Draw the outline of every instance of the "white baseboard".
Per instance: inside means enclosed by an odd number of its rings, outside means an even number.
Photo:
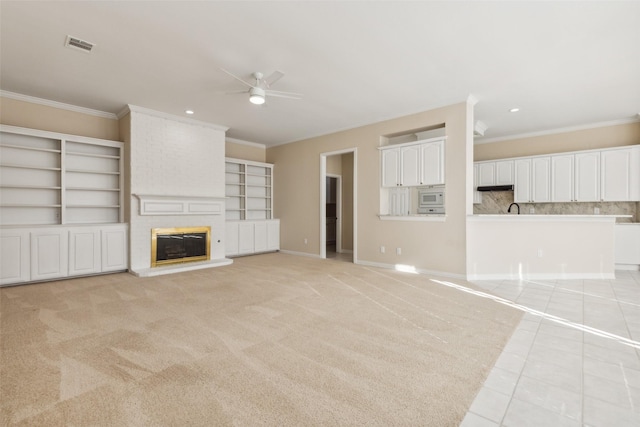
[[[615,269],[617,270],[636,271],[640,271],[640,265],[636,264],[615,264]]]
[[[286,250],[280,249],[279,252],[282,253],[292,255],[309,257],[314,258],[320,258],[319,254],[314,254],[302,252]]]
[[[139,277],[149,277],[170,274],[194,270],[218,267],[232,264],[234,261],[228,258],[198,262],[189,262],[178,264],[148,268],[130,270],[131,273]]]
[[[467,276],[467,281],[496,280],[565,280],[596,279],[615,279],[615,273],[573,273],[569,274],[563,273],[544,273],[528,274],[521,277],[515,274],[471,274]]]

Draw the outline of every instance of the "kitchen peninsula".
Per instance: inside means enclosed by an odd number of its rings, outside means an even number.
[[[615,277],[615,226],[617,217],[629,217],[626,215],[496,215],[472,215],[467,217],[467,262],[468,280],[509,279],[516,280],[527,279],[609,279]]]

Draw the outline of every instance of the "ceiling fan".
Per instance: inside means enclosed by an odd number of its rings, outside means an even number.
[[[219,68],[224,72],[245,85],[250,89],[228,92],[227,94],[248,93],[250,102],[257,105],[264,104],[267,96],[295,99],[302,99],[302,94],[296,93],[271,90],[270,87],[284,76],[283,72],[277,71],[273,72],[271,75],[265,78],[262,72],[255,72],[251,75],[255,81],[253,84],[248,82],[243,79],[224,69]]]

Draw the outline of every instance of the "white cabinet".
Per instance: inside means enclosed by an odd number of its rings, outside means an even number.
[[[640,267],[640,224],[634,223],[621,223],[615,225],[615,263],[617,264],[617,268],[628,268],[636,270]]]
[[[0,231],[0,285],[27,282],[30,280],[30,234],[28,230],[22,229],[5,229]]]
[[[525,203],[532,202],[531,181],[531,159],[526,159],[518,159],[514,161],[515,171],[514,196],[514,202]]]
[[[574,157],[573,153],[568,155],[557,155],[551,156],[551,201],[556,202],[570,202],[575,200],[574,195]]]
[[[477,162],[478,168],[478,175],[477,186],[510,185],[514,184],[514,160],[501,160],[499,161]]]
[[[444,140],[428,143],[420,145],[421,158],[420,173],[420,181],[419,185],[440,185],[445,183],[444,169],[445,155],[445,144]]]
[[[402,188],[394,188],[389,190],[389,215],[394,216],[404,216],[409,215],[410,211],[410,190],[407,186]]]
[[[640,148],[636,146],[627,148],[603,150],[601,153],[601,201],[636,201],[640,200]]]
[[[128,235],[126,225],[118,225],[120,226],[103,227],[101,231],[101,272],[122,271],[128,269]]]
[[[52,227],[8,228],[0,230],[0,246],[1,250],[0,267],[0,285],[4,285],[102,273],[114,271],[126,271],[128,262],[127,251],[127,224],[109,224],[96,226],[62,226]]]
[[[381,183],[382,187],[433,185],[444,184],[444,139],[421,141],[381,148]]]
[[[238,224],[238,242],[239,240],[238,254],[242,255],[254,253],[254,222],[250,221],[246,221]]]
[[[279,250],[280,246],[280,225],[279,220],[274,220],[270,221],[267,221],[267,251],[275,251]]]
[[[227,198],[226,205],[226,220],[263,220],[272,218],[273,180],[273,165],[271,164],[227,158],[225,164],[225,194]]]
[[[226,256],[230,256],[245,255],[270,251],[275,251],[279,250],[279,220],[240,221],[227,221],[225,239],[226,239],[225,250]]]
[[[50,229],[40,229],[32,231],[30,235],[30,253],[31,275],[30,280],[35,281],[51,279],[64,277],[68,275],[68,229],[52,228]]]
[[[101,230],[96,227],[88,227],[90,228],[69,229],[69,276],[93,274],[101,272],[101,265],[102,261],[101,256]]]
[[[532,202],[546,202],[550,201],[550,157],[534,157],[515,160],[515,172],[514,201],[523,203]]]
[[[574,163],[575,174],[574,187],[574,200],[581,202],[594,202],[600,200],[600,152],[596,151],[575,154]]]
[[[474,174],[474,182],[473,189],[474,187],[473,196],[473,203],[476,204],[481,204],[482,202],[482,193],[478,191],[477,190],[478,185],[479,181],[479,164],[475,163],[474,166],[473,170]]]
[[[400,185],[401,154],[399,149],[386,149],[381,152],[382,160],[382,187],[394,187]]]

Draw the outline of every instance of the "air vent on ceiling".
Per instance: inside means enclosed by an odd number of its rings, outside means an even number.
[[[91,52],[95,45],[95,44],[90,42],[79,39],[71,36],[67,36],[64,46],[80,50],[87,53]]]

